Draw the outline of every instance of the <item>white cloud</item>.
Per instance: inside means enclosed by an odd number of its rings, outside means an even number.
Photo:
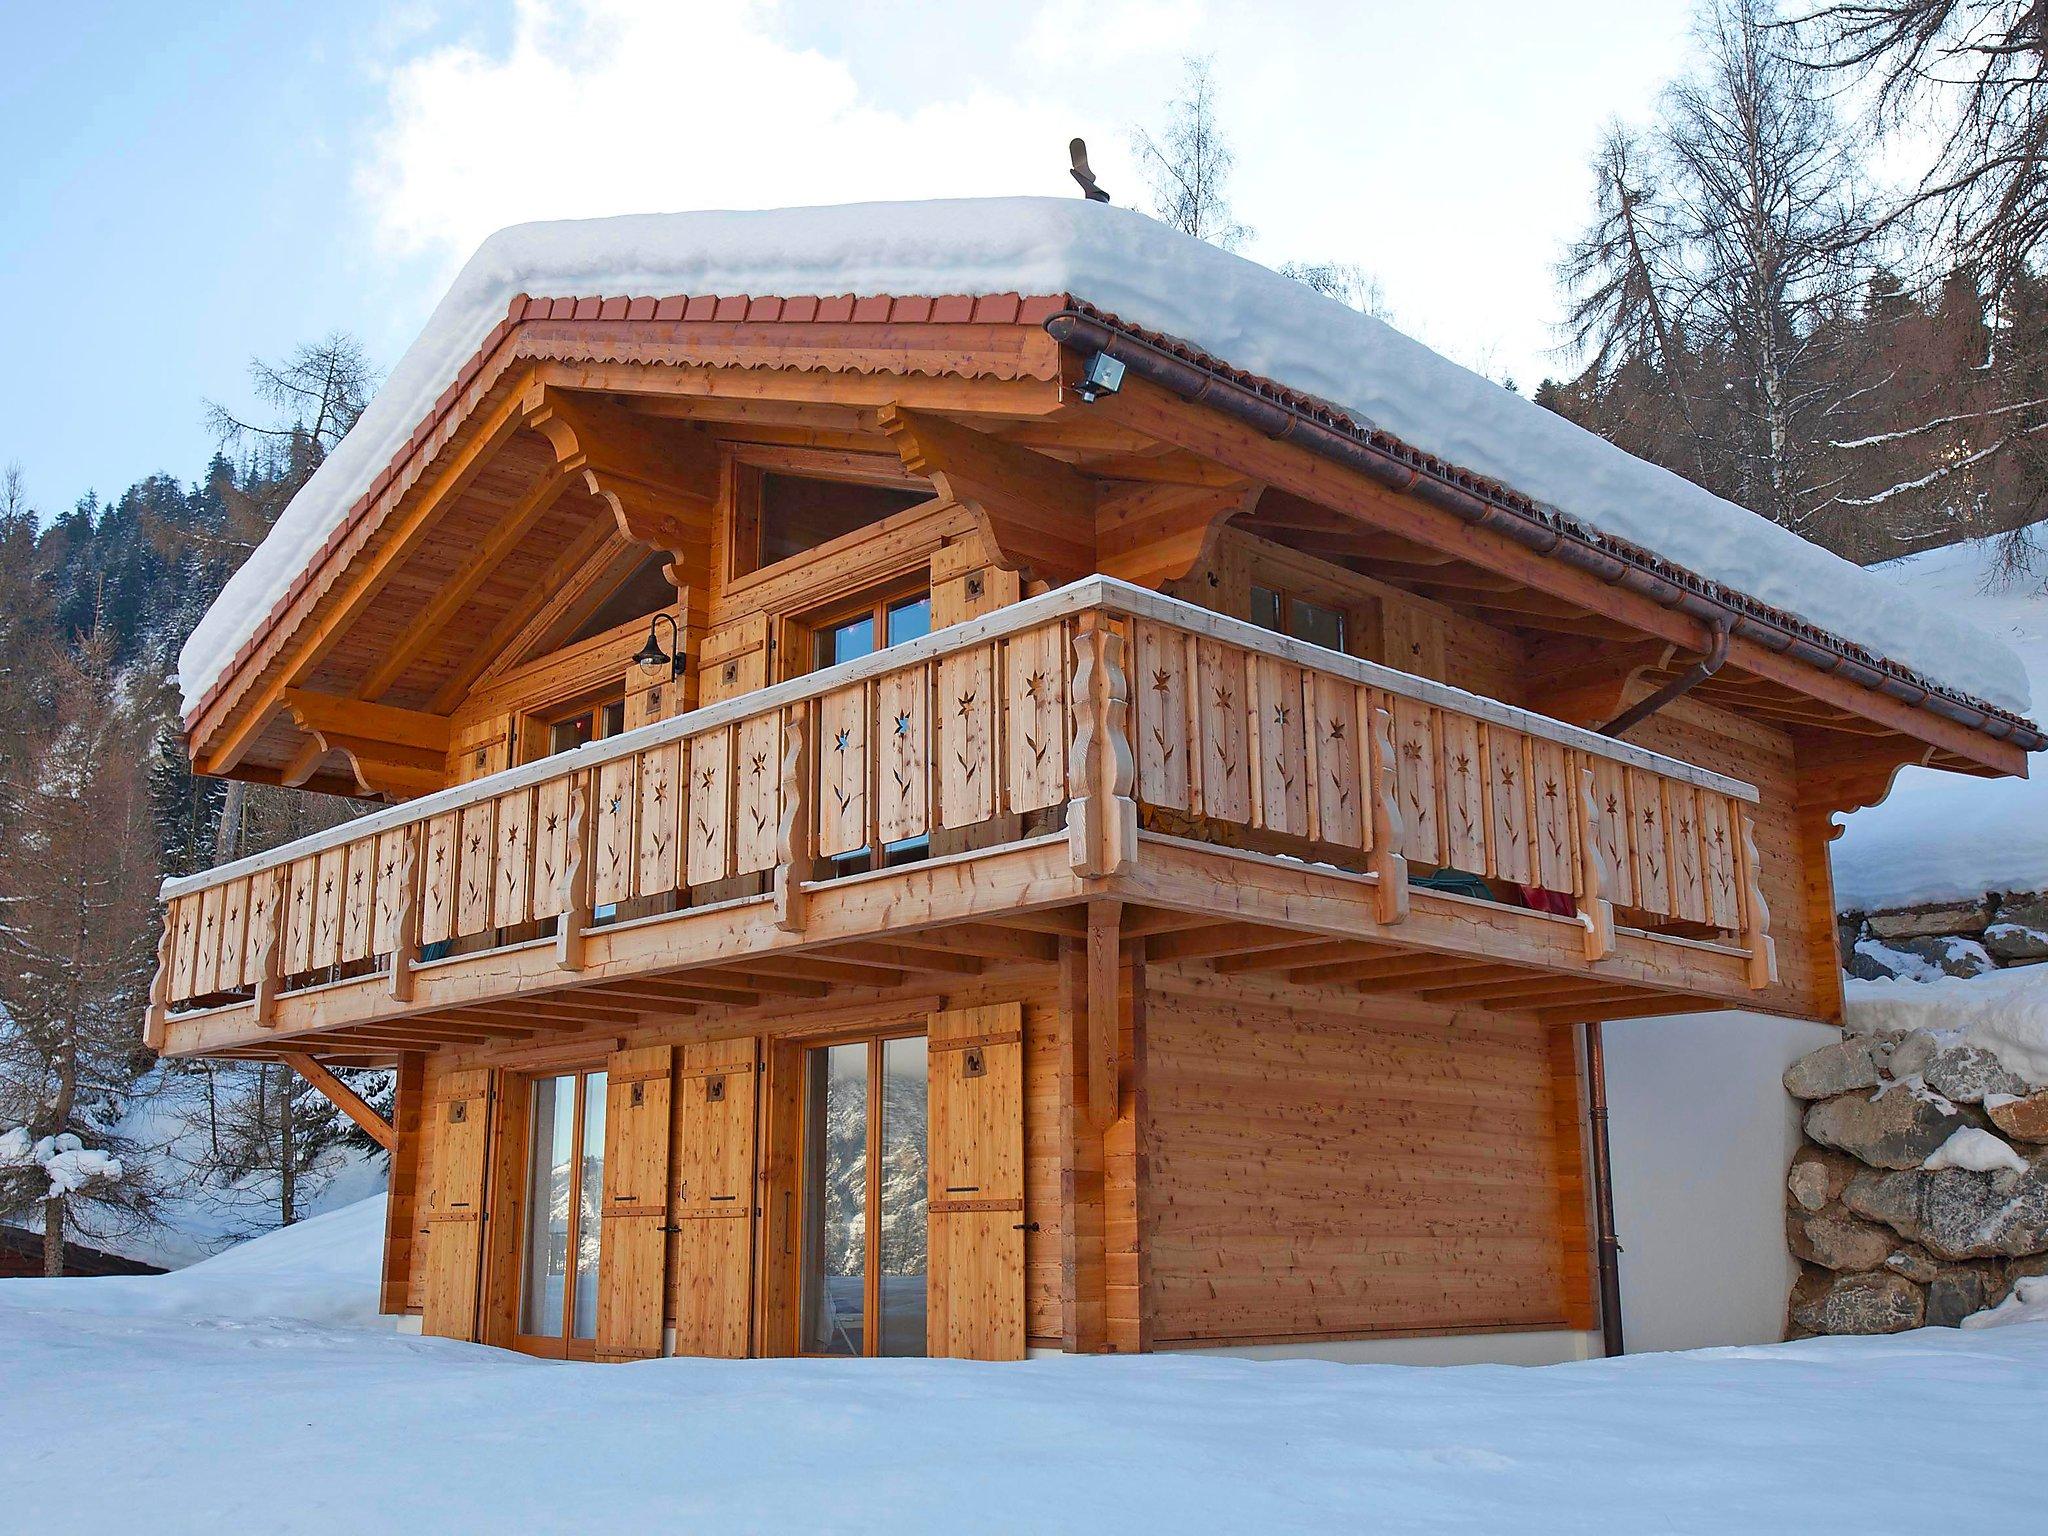
[[[1039,95],[973,87],[950,94],[940,77],[918,98],[881,102],[866,96],[847,64],[779,37],[774,8],[764,3],[675,4],[654,0],[520,0],[508,47],[496,53],[465,45],[441,47],[395,66],[387,77],[389,116],[356,180],[387,252],[458,259],[496,228],[521,220],[644,211],[840,202],[867,198],[1073,192],[1064,172],[1066,139],[1088,126],[1070,105]]]
[[[1076,195],[1065,172],[1067,139],[1085,135],[1096,171],[1120,204],[1147,205],[1128,130],[1160,124],[1184,54],[1214,54],[1225,128],[1237,151],[1236,213],[1258,231],[1248,253],[1261,261],[1353,261],[1379,277],[1399,322],[1432,344],[1490,373],[1512,371],[1525,389],[1560,363],[1550,352],[1559,304],[1551,265],[1588,210],[1587,157],[1608,115],[1639,116],[1683,59],[1688,0],[1584,0],[1570,28],[1525,0],[1455,0],[1430,8],[1383,0],[1333,8],[1324,0],[1263,0],[1258,6],[1179,0],[726,0],[520,0],[486,43],[436,47],[396,40],[379,124],[365,142],[355,184],[386,272],[408,284],[446,274],[492,230],[520,220],[636,212],[1015,193]]]

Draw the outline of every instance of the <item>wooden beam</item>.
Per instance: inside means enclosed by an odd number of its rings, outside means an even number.
[[[416,550],[441,516],[522,423],[520,392],[516,389],[476,423],[476,431],[437,474],[405,494],[410,506],[390,526],[374,557],[360,567],[352,565],[338,602],[309,627],[302,623],[279,640],[293,651],[292,659],[251,696],[235,701],[230,693],[214,707],[215,719],[201,721],[192,741],[195,748],[206,748],[202,773],[228,775],[281,707],[284,693],[312,671],[382,591],[398,567]],[[224,727],[214,734],[216,719]]]
[[[907,470],[931,480],[942,496],[965,507],[973,517],[995,563],[1056,584],[1093,571],[1096,502],[1094,482],[1067,464],[930,413],[890,405],[881,411],[878,424],[894,443]]]
[[[362,699],[377,700],[391,689],[425,650],[437,640],[480,587],[491,576],[557,502],[564,489],[572,483],[572,476],[557,465],[548,469],[506,513],[460,568],[441,585],[430,604],[407,628],[357,690]]]
[[[677,585],[709,586],[710,552],[715,536],[722,465],[716,444],[702,432],[684,423],[659,436],[640,418],[600,398],[535,383],[523,398],[524,421],[552,444],[562,471],[580,476],[587,488],[610,507],[620,531],[633,541],[669,552],[683,578]]]
[[[280,1052],[281,1058],[388,1152],[396,1146],[396,1135],[392,1125],[374,1110],[347,1085],[305,1051],[289,1051]]]
[[[1261,488],[1241,481],[1221,488],[1152,484],[1125,485],[1104,489],[1094,513],[1097,571],[1155,589],[1187,576],[1210,554],[1226,522],[1256,504]]]
[[[282,701],[303,731],[367,739],[427,752],[436,757],[445,755],[450,742],[450,722],[445,716],[377,704],[301,688],[286,689]]]

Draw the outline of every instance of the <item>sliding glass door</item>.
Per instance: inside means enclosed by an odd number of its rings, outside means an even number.
[[[521,1252],[518,1347],[534,1354],[586,1357],[595,1350],[606,1103],[606,1072],[584,1071],[536,1078],[531,1081],[524,1233]]]
[[[812,1048],[805,1053],[804,1173],[802,1192],[801,1349],[808,1354],[840,1356],[912,1356],[924,1354],[927,1229],[926,1041],[921,1035],[868,1038]]]

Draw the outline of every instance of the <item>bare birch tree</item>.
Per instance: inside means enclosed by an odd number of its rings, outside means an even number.
[[[1168,105],[1167,123],[1157,137],[1142,127],[1133,131],[1132,144],[1153,197],[1155,216],[1177,229],[1227,250],[1237,250],[1254,232],[1235,219],[1227,188],[1236,159],[1218,119],[1218,95],[1210,57],[1186,57],[1181,91]]]

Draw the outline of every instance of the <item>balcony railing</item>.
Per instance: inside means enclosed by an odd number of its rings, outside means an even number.
[[[912,642],[426,797],[163,887],[168,909],[150,1023],[156,1041],[174,1012],[252,1004],[258,1024],[273,1017],[280,994],[345,979],[381,976],[400,1003],[426,959],[553,935],[562,968],[577,970],[586,936],[611,921],[772,894],[778,928],[800,934],[808,900],[853,872],[1065,830],[1078,879],[1101,879],[1129,868],[1145,832],[1350,870],[1370,879],[1376,921],[1400,922],[1425,871],[1461,871],[1578,915],[1588,962],[1614,948],[1615,917],[1746,952],[1749,986],[1771,978],[1768,914],[1757,886],[1749,785],[1551,719],[1284,637],[1105,577],[1094,577]]]

